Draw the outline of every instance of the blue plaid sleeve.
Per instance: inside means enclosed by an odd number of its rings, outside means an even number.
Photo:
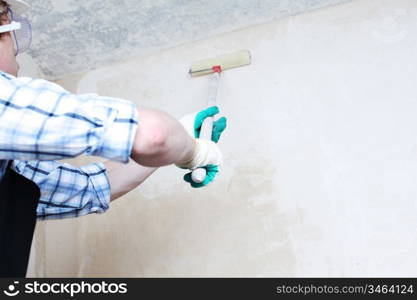
[[[78,168],[66,163],[54,161],[20,161],[14,160],[12,166],[15,171],[36,183],[40,187],[41,194],[37,210],[38,220],[71,218],[93,213],[103,213],[109,208],[110,196],[110,186],[105,167],[102,163],[93,163]]]
[[[0,71],[0,159],[23,160],[55,160],[77,156],[81,154],[95,155],[121,162],[127,163],[130,155],[137,126],[137,110],[133,102],[110,97],[102,97],[95,94],[88,94],[76,95],[49,81],[24,77],[17,78]]]

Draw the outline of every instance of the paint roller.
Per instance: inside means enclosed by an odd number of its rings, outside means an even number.
[[[248,50],[239,51],[215,57],[194,62],[189,71],[190,75],[194,77],[211,74],[209,89],[206,106],[209,107],[217,105],[217,95],[220,79],[221,72],[228,69],[240,67],[251,63],[251,56]],[[213,123],[213,116],[205,119],[202,125],[200,133],[200,138],[204,139],[211,140]],[[200,183],[204,181],[206,176],[206,170],[203,168],[199,168],[192,171],[192,180],[197,183]]]

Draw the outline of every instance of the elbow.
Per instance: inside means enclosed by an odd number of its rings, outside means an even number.
[[[168,144],[169,136],[170,136],[169,129],[160,117],[157,114],[159,113],[152,110],[141,110],[139,117],[139,124],[135,138],[132,154],[132,158],[139,163],[145,166],[152,167],[158,167],[168,164],[163,160],[169,150]]]
[[[167,147],[169,134],[167,129],[162,126],[158,126],[151,131],[145,134],[145,138],[144,142],[146,146],[144,150],[149,153],[154,155],[158,155],[163,154],[166,150]]]

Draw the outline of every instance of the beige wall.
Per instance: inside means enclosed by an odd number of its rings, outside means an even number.
[[[189,188],[182,180],[183,171],[174,167],[163,168],[139,188],[113,203],[108,213],[69,220],[38,223],[29,276],[416,276],[417,227],[417,160],[416,91],[417,3],[411,0],[385,1],[362,0],[222,35],[79,75],[65,77],[59,83],[77,93],[89,92],[129,99],[139,104],[163,109],[178,117],[203,107],[207,93],[208,77],[190,79],[187,70],[192,61],[241,49],[250,49],[254,58],[251,66],[224,72],[218,99],[223,112],[229,119],[229,126],[220,143],[225,155],[225,164],[217,181],[208,188],[196,190]]]

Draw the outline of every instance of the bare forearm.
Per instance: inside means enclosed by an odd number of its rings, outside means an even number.
[[[135,137],[131,158],[127,164],[124,164],[112,161],[106,161],[105,164],[111,188],[111,200],[114,200],[134,189],[150,176],[158,167],[162,166],[186,161],[191,159],[194,153],[195,143],[182,126],[175,118],[161,111],[152,109],[138,108],[139,122],[137,131]]]
[[[193,140],[188,134],[180,123],[173,117],[161,111],[152,109],[138,108],[139,123],[133,147],[132,158],[141,165],[153,167],[157,167],[190,160],[193,156],[195,144]]]
[[[158,169],[155,167],[146,167],[138,164],[131,159],[127,164],[124,164],[112,161],[108,161],[104,162],[111,189],[111,201],[112,201],[122,196],[135,188],[139,185],[145,180],[153,173]]]

